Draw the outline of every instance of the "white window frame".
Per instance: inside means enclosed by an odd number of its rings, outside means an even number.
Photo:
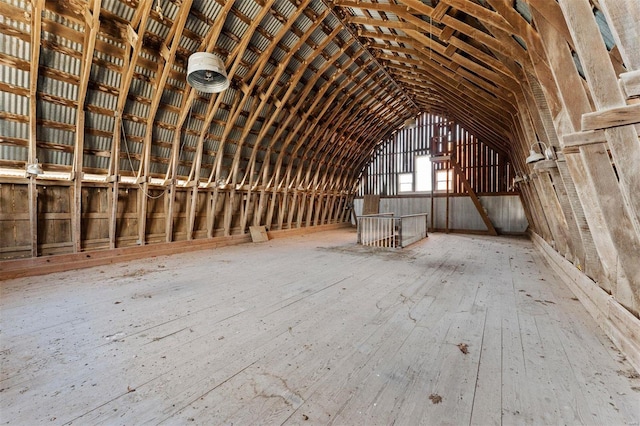
[[[402,193],[403,194],[409,193],[413,192],[414,184],[414,174],[412,173],[398,173],[397,178],[398,179],[397,184],[398,194]],[[405,177],[410,177],[410,183],[404,182],[402,181],[404,176]],[[408,184],[409,188],[410,189],[403,189],[403,186],[407,186]]]
[[[416,155],[414,158],[414,184],[415,192],[422,193],[431,192],[433,185],[432,179],[433,169],[433,165],[430,159],[430,155]],[[429,166],[426,171],[427,183],[424,188],[420,186],[421,179],[419,179],[419,175],[420,167],[418,167],[418,163],[423,160],[426,160]]]
[[[453,182],[453,169],[442,169],[440,170],[436,170],[435,175],[435,192],[447,192],[447,189],[452,190]],[[439,179],[443,174],[447,174],[447,179]],[[449,181],[447,186],[447,180]]]

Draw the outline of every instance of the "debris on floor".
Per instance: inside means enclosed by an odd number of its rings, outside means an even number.
[[[431,394],[429,397],[433,404],[438,404],[443,401],[441,400],[443,399],[440,395],[436,394]]]

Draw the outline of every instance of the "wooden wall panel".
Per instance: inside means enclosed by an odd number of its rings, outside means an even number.
[[[175,195],[175,200],[173,222],[173,241],[179,241],[186,240],[187,218],[187,201],[191,195],[190,192],[185,189],[177,189]]]
[[[475,192],[479,194],[487,194],[508,191],[507,177],[510,172],[510,154],[490,147],[480,138],[463,128],[460,124],[438,115],[425,113],[419,117],[417,129],[401,129],[381,142],[362,171],[358,189],[358,197],[368,194],[391,195],[398,195],[398,175],[408,173],[414,174],[414,191],[415,189],[415,156],[429,155],[433,157],[454,156],[463,171],[466,178]],[[455,193],[462,193],[466,191],[459,177],[454,175],[450,192]],[[451,164],[441,161],[433,166],[435,170],[451,169]]]
[[[215,204],[215,210],[213,213],[213,236],[220,236],[224,235],[224,219],[226,207],[226,203],[228,202],[229,196],[229,192],[219,192],[217,195],[217,201]]]
[[[82,248],[87,250],[96,249],[105,249],[109,247],[108,193],[110,189],[103,187],[82,187],[82,215],[81,228]]]
[[[195,217],[194,228],[194,237],[197,239],[206,237],[207,233],[207,203],[210,196],[210,192],[199,191],[197,197],[196,213]]]
[[[31,243],[29,216],[28,193],[28,186],[24,184],[5,183],[0,185],[0,259],[6,259],[30,256],[30,241]]]
[[[43,255],[67,253],[73,252],[71,230],[71,202],[70,198],[71,192],[70,187],[65,186],[42,185],[37,187],[38,195],[37,201],[38,221],[38,240],[39,250]]]
[[[146,196],[147,209],[146,218],[146,233],[145,238],[147,243],[165,242],[166,236],[165,194],[166,190],[160,190],[153,188],[148,188],[148,196]]]
[[[243,198],[241,193],[235,191],[231,191],[230,194],[231,198],[230,203],[231,207],[230,212],[231,217],[230,226],[230,231],[231,235],[238,234],[240,233],[240,206]]]
[[[212,203],[217,190],[204,188],[197,195],[193,239],[208,239],[209,223],[214,223],[213,236],[247,234],[249,226],[255,222],[267,226],[270,230],[289,229],[338,223],[350,220],[344,213],[345,195],[339,195],[332,192],[270,191],[261,192],[247,189],[221,190],[217,192],[218,202]],[[116,220],[116,247],[127,247],[144,244],[155,244],[166,241],[166,215],[169,202],[164,189],[150,187],[148,195],[143,195],[138,185],[124,184],[119,186]],[[58,182],[45,181],[38,185],[38,247],[40,255],[71,253],[74,247],[71,206],[73,187],[64,181]],[[0,190],[0,259],[12,259],[31,256],[30,245],[31,240],[29,219],[28,186],[26,182],[1,182]],[[112,187],[106,183],[90,182],[82,186],[81,251],[103,250],[109,248],[110,192]],[[183,241],[187,239],[187,213],[192,194],[189,188],[180,187],[176,189],[171,241]],[[141,200],[147,204],[145,241],[139,241],[139,207]],[[265,206],[257,219],[261,195]],[[273,209],[270,224],[266,223],[270,205]]]
[[[117,216],[116,220],[117,224],[117,234],[116,239],[117,243],[117,247],[131,246],[137,244],[138,235],[137,231],[138,227],[138,216],[137,214],[138,204],[137,200],[139,188],[135,187],[128,187],[124,188],[120,187],[119,191]]]

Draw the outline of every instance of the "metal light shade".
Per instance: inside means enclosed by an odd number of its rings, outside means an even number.
[[[545,159],[544,155],[540,153],[536,152],[532,149],[530,150],[530,154],[526,159],[526,163],[528,164],[537,162]]]
[[[198,91],[206,93],[219,93],[227,89],[230,83],[228,79],[224,64],[221,58],[214,54],[206,52],[198,52],[191,55],[188,60],[187,77],[187,81],[192,87]]]
[[[29,175],[40,175],[44,173],[42,166],[39,164],[37,159],[36,158],[35,163],[29,164],[26,165],[26,173]]]
[[[547,160],[554,160],[556,159],[556,155],[554,149],[550,146],[546,148],[544,153]]]
[[[410,118],[404,121],[404,128],[408,129],[412,129],[416,127],[416,121],[414,118]]]

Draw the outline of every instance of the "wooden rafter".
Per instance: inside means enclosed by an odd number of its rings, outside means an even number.
[[[169,33],[164,43],[161,48],[164,53],[156,71],[156,76],[160,76],[155,83],[155,90],[152,98],[146,123],[145,138],[143,144],[143,154],[138,171],[138,181],[142,180],[139,214],[138,239],[142,245],[145,242],[147,209],[148,209],[147,195],[149,192],[149,172],[151,161],[151,150],[153,142],[153,129],[156,116],[164,90],[165,85],[172,69],[176,54],[190,11],[192,0],[183,0]],[[171,44],[171,48],[167,48],[167,44]]]
[[[85,103],[97,35],[100,27],[100,22],[101,0],[93,0],[87,3],[85,14],[85,38],[80,78],[78,88],[77,110],[76,119],[74,155],[74,160],[71,177],[74,181],[72,227],[72,239],[74,243],[74,252],[79,252],[82,248],[81,220],[82,218],[82,189],[83,169],[85,126]]]
[[[122,116],[137,62],[141,51],[144,34],[152,5],[152,0],[141,0],[128,28],[123,61],[122,76],[120,82],[118,99],[114,113],[115,118],[114,123],[112,149],[109,170],[109,179],[112,183],[112,189],[109,201],[110,206],[109,227],[109,240],[110,248],[116,248],[116,228],[118,208],[118,200],[120,172],[120,160],[122,129]]]

